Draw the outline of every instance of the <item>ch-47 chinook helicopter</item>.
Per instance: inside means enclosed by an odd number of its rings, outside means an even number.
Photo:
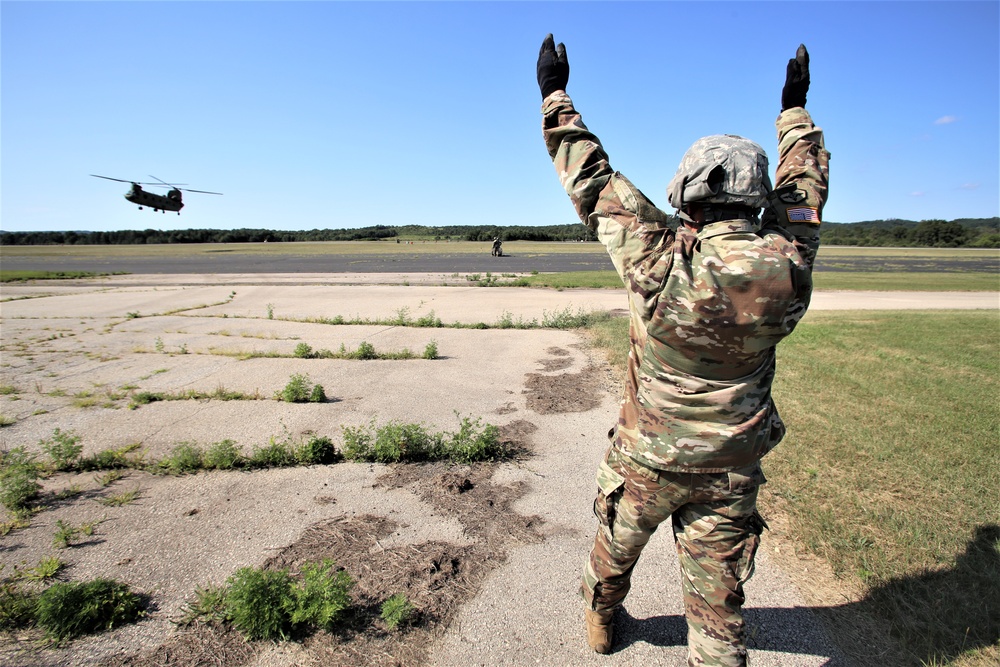
[[[138,205],[140,211],[145,206],[162,212],[175,211],[179,214],[183,205],[181,191],[218,195],[223,193],[196,190],[183,188],[167,183],[156,177],[151,175],[159,183],[143,183],[92,174],[94,177],[131,184],[131,189],[123,196],[129,201]],[[170,188],[166,195],[162,195],[146,191],[140,186],[144,185],[158,187],[166,187]]]

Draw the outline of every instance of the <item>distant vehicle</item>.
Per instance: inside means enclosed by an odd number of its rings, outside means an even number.
[[[98,175],[90,174],[94,177],[131,184],[131,189],[123,196],[129,201],[138,205],[139,210],[146,207],[163,212],[170,211],[175,211],[179,214],[184,205],[181,192],[192,192],[206,194],[221,195],[222,193],[183,188],[167,183],[156,177],[151,175],[159,183],[138,182]],[[149,192],[143,189],[142,185],[157,187],[166,187],[171,189],[165,195]]]

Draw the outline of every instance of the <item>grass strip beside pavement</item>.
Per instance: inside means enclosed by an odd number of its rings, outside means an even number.
[[[21,282],[33,280],[72,279],[99,277],[113,275],[124,275],[125,272],[104,273],[81,271],[48,271],[26,270],[0,270],[0,283],[15,282]]]
[[[993,665],[1000,655],[1000,448],[1000,314],[994,311],[811,312],[778,350],[778,371],[774,387],[775,400],[789,431],[784,441],[763,460],[769,480],[761,499],[766,511],[780,511],[790,517],[795,545],[825,559],[839,575],[864,592],[863,599],[843,605],[851,615],[876,619],[889,627],[908,653],[895,664]],[[627,352],[627,322],[624,318],[592,326],[594,337],[614,342],[609,350],[610,362],[623,369]]]

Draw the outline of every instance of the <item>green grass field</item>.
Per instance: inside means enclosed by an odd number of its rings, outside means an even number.
[[[1000,656],[1000,434],[1000,313],[993,311],[863,312],[810,312],[794,333],[779,346],[775,399],[789,430],[785,439],[764,461],[769,480],[761,500],[766,512],[780,512],[791,518],[791,536],[799,547],[829,562],[836,574],[865,591],[863,600],[844,605],[843,614],[856,619],[875,618],[887,623],[906,653],[895,663],[859,659],[860,664],[930,664],[993,665]],[[590,327],[596,344],[606,348],[614,365],[623,370],[627,353],[627,321],[621,318]]]

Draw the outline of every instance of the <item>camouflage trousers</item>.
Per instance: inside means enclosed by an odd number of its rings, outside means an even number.
[[[746,665],[745,631],[741,608],[744,602],[743,585],[753,573],[754,558],[765,523],[756,510],[757,488],[765,481],[758,464],[745,471],[714,474],[673,473],[644,467],[612,446],[599,468],[597,479],[599,488],[593,509],[601,523],[582,579],[581,594],[591,610],[607,610],[619,606],[630,590],[632,571],[642,551],[661,522],[672,516],[673,532],[681,570],[685,611],[688,628],[688,661],[691,666],[741,667]]]

